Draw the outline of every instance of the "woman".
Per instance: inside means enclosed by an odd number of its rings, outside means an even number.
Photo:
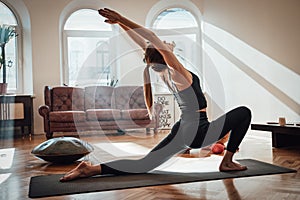
[[[173,45],[160,40],[152,31],[145,28],[128,19],[116,12],[106,8],[99,10],[99,14],[106,18],[105,22],[111,24],[117,24],[125,30],[128,34],[145,52],[145,56],[144,60],[147,65],[144,71],[144,83],[145,101],[151,117],[152,110],[152,100],[151,86],[149,72],[150,68],[159,74],[162,79],[174,95],[182,113],[180,119],[172,128],[171,133],[165,138],[143,158],[138,160],[127,160],[125,159],[113,161],[96,165],[92,165],[86,162],[82,162],[74,169],[61,178],[61,181],[68,181],[73,179],[105,174],[110,174],[145,173],[152,170],[176,154],[188,148],[199,148],[210,145],[222,138],[230,131],[230,136],[224,157],[219,166],[219,171],[226,171],[245,170],[248,168],[233,161],[233,156],[239,146],[247,131],[250,124],[251,117],[251,113],[249,109],[245,107],[238,107],[215,120],[210,123],[207,119],[206,111],[207,103],[200,87],[199,78],[194,74],[186,69],[178,60],[172,51]],[[146,41],[151,42],[148,45]]]

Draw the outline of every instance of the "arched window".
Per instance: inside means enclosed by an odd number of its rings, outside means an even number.
[[[192,14],[188,11],[184,9],[180,8],[169,8],[160,13],[157,18],[154,22],[153,27],[159,29],[167,29],[186,28],[197,28],[198,26],[197,22]]]
[[[6,81],[8,84],[8,92],[11,92],[16,93],[16,92],[21,90],[21,84],[20,86],[22,76],[21,69],[18,62],[21,60],[21,51],[18,51],[18,47],[20,43],[21,38],[19,36],[17,37],[12,37],[9,41],[5,46],[5,50],[6,70]],[[2,25],[6,25],[13,26],[16,32],[18,33],[20,28],[18,24],[17,19],[15,15],[11,9],[6,5],[4,3],[0,2],[0,24]],[[3,69],[1,66],[0,77],[0,82],[2,82],[3,73]]]
[[[200,53],[201,48],[199,40],[200,29],[197,21],[191,12],[187,10],[182,8],[175,7],[166,9],[159,13],[159,14],[153,22],[152,27],[157,32],[161,39],[170,42],[174,41],[176,45],[174,51],[178,58],[182,63],[186,67],[190,70],[194,71],[195,73],[199,72],[201,65],[201,51]]]
[[[112,26],[106,23],[103,23],[104,19],[101,19],[101,17],[96,10],[88,9],[81,9],[72,13],[67,20],[64,26],[64,41],[65,47],[64,46],[65,63],[66,61],[64,72],[64,83],[71,86],[79,85],[82,86],[93,84],[98,84],[107,85],[111,79],[111,67],[109,61],[110,54],[109,43],[109,39],[113,33]]]

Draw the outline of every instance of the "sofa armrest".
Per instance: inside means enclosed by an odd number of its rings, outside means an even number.
[[[49,137],[50,133],[50,125],[49,116],[50,110],[49,106],[45,105],[41,105],[43,106],[40,106],[38,110],[40,115],[42,116],[44,120],[43,119],[44,123],[44,131],[45,131],[47,135],[47,139]]]
[[[43,106],[40,106],[38,110],[40,115],[44,118],[47,118],[48,119],[50,111],[50,110],[49,106],[45,105],[41,105]]]
[[[45,86],[44,89],[44,99],[45,105],[50,106],[51,106],[52,102],[51,101],[51,93],[50,95],[51,87],[49,86]]]

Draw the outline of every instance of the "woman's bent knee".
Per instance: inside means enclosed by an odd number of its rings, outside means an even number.
[[[252,116],[251,111],[248,107],[245,106],[241,106],[237,108],[239,111],[242,118],[242,116],[245,117],[247,119],[251,120]]]

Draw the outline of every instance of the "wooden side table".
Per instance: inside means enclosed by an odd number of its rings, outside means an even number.
[[[27,127],[27,134],[34,134],[33,110],[33,95],[21,95],[18,94],[14,95],[0,95],[0,126],[1,128],[10,127],[21,127],[22,134],[25,134],[25,129],[23,128]]]
[[[283,147],[296,146],[300,146],[300,126],[294,125],[289,125],[281,126],[277,124],[251,124],[251,129],[254,130],[268,131],[272,132],[272,146],[278,148]]]

